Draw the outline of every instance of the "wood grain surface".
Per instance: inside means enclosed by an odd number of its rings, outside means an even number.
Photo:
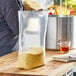
[[[19,69],[17,67],[17,62],[18,52],[17,51],[6,55],[1,57],[0,58],[0,76],[61,76],[73,68],[74,68],[75,62],[71,62],[67,63],[55,61],[52,60],[52,56],[55,55],[59,54],[59,51],[53,51],[47,50],[46,53],[46,59],[47,61],[45,66],[43,66],[33,69],[29,70]]]

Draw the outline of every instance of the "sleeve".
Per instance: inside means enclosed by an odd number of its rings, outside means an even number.
[[[2,0],[1,9],[2,9],[2,13],[8,25],[8,26],[13,33],[14,35],[18,35],[19,34],[19,30],[18,17],[18,8],[19,10],[16,0]]]

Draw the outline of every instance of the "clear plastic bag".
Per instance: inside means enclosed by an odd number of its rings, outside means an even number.
[[[54,1],[52,0],[22,0],[23,6],[24,6],[24,10],[35,10],[44,9],[42,10],[48,9],[48,7],[52,5],[53,3],[54,5]]]
[[[20,11],[18,12],[19,16],[19,47],[18,62],[18,66],[19,68],[30,69],[40,66],[45,64],[45,59],[46,61],[45,56],[45,39],[47,24],[48,17],[48,13],[45,11]]]

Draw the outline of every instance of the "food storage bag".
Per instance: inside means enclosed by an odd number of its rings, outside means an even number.
[[[52,0],[22,0],[22,3],[24,7],[24,10],[35,10],[44,9],[42,10],[48,9],[48,7],[52,5],[53,3],[54,5],[54,1]]]
[[[45,65],[46,60],[45,57],[45,39],[47,26],[48,14],[46,11],[20,11],[18,12],[19,18],[19,46],[18,61],[18,68],[29,69],[30,69],[43,65]]]

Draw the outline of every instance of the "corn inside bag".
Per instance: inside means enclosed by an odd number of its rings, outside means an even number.
[[[49,8],[49,6],[50,6],[55,3],[54,2],[53,0],[22,0],[23,6],[24,6],[24,10],[38,10],[43,9],[44,10]]]
[[[48,13],[45,11],[20,11],[18,12],[19,18],[19,45],[18,60],[18,68],[29,69],[35,68],[39,66],[45,65],[46,60],[45,55],[45,39],[47,26],[48,18]]]

